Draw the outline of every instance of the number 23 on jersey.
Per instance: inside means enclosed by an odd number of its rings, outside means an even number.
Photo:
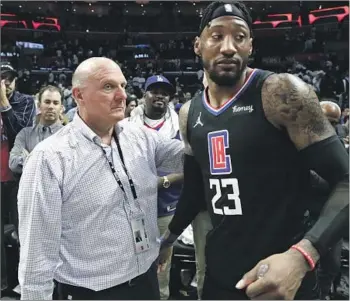
[[[214,213],[221,215],[242,215],[242,210],[241,201],[239,197],[239,189],[238,180],[235,178],[224,178],[220,179],[216,178],[210,178],[209,181],[210,189],[215,189],[215,194],[211,201]],[[208,147],[210,170],[211,175],[227,175],[232,173],[231,156],[226,154],[226,149],[229,149],[229,136],[227,130],[221,130],[208,133]],[[222,188],[226,188],[233,192],[227,194],[227,199],[234,202],[234,208],[230,208],[230,206],[222,206],[222,208],[217,208],[217,203],[222,197]]]

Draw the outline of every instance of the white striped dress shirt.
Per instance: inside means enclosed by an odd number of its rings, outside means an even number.
[[[18,196],[20,253],[19,278],[22,299],[52,299],[53,279],[63,283],[99,291],[128,281],[146,272],[158,256],[159,246],[157,219],[157,169],[166,170],[170,172],[182,172],[183,164],[182,160],[183,146],[182,142],[164,138],[155,131],[128,122],[120,126],[116,126],[116,130],[124,158],[126,167],[135,185],[138,198],[134,200],[127,177],[123,169],[114,139],[111,145],[113,164],[125,190],[124,194],[115,179],[102,149],[101,140],[76,114],[73,121],[55,134],[37,145],[28,158],[22,174]],[[146,230],[150,240],[150,250],[139,254],[135,254],[134,241],[130,223],[131,216],[139,214],[140,210],[145,216]]]

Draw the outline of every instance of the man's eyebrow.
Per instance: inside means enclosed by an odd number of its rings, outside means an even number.
[[[226,26],[225,25],[219,24],[215,25],[217,24],[211,25],[213,24],[208,23],[208,29],[212,29],[216,27],[222,28]],[[249,31],[249,27],[248,29],[247,26],[244,24],[235,23],[234,26],[237,26],[247,31]]]

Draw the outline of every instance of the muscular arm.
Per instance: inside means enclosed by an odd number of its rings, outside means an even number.
[[[325,206],[321,215],[315,225],[298,244],[307,251],[317,263],[320,253],[325,252],[334,243],[341,238],[343,228],[348,227],[348,194],[349,190],[348,173],[348,155],[337,137],[333,128],[324,115],[315,92],[306,84],[298,78],[288,74],[275,74],[268,77],[263,86],[262,93],[263,106],[267,119],[278,128],[286,130],[291,140],[300,152],[300,158],[309,169],[315,171],[331,185],[332,192]]]
[[[274,74],[267,78],[263,86],[262,93],[263,105],[266,117],[272,124],[279,128],[286,128],[290,138],[299,150],[303,149],[310,145],[335,135],[335,132],[332,126],[324,115],[320,106],[319,101],[313,89],[298,78],[289,74]]]
[[[185,151],[184,149],[185,154],[193,156],[193,154],[192,149],[188,140],[187,131],[188,116],[189,110],[191,103],[191,101],[186,102],[181,108],[179,112],[179,126],[180,134],[181,138],[184,143],[185,147]]]
[[[180,131],[182,139],[185,144],[184,180],[183,184],[183,188],[176,210],[175,214],[169,226],[169,232],[176,235],[180,235],[184,230],[193,220],[200,211],[203,206],[204,196],[203,180],[200,167],[193,156],[192,150],[187,137],[187,124],[190,102],[187,102],[181,109],[179,115]]]

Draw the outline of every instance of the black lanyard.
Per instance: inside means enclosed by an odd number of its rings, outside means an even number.
[[[121,159],[122,166],[126,175],[127,175],[129,183],[134,199],[137,199],[137,196],[135,187],[132,179],[125,165],[123,154],[120,145],[119,140],[116,135],[113,131],[113,136],[115,140],[117,147],[120,159]],[[114,166],[112,161],[108,158],[107,154],[104,148],[101,149],[104,153],[108,162],[112,172],[118,184],[122,191],[126,194],[124,187],[120,179],[117,174]],[[113,151],[111,147],[111,158],[113,155]]]

